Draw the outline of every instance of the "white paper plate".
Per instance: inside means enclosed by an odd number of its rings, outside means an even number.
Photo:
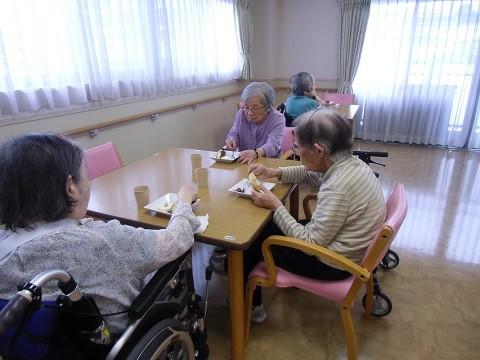
[[[244,178],[236,184],[227,190],[238,195],[246,197],[251,197],[251,194],[252,188],[248,180],[249,179]],[[271,191],[276,184],[275,183],[267,182],[260,180],[259,181],[262,186]],[[241,189],[245,191],[241,191],[238,189]]]
[[[228,163],[232,163],[236,161],[239,157],[240,156],[240,152],[227,150],[222,150],[225,151],[225,155],[221,157],[220,157],[222,149],[216,152],[209,155],[209,158],[214,160],[218,162]]]
[[[146,205],[144,208],[155,212],[170,216],[172,213],[174,207],[178,200],[177,194],[173,193],[169,193],[165,195]],[[197,199],[192,205],[192,209],[195,210],[198,208],[200,199]]]

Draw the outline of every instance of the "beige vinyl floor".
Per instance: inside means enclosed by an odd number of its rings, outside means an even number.
[[[373,164],[372,169],[380,173],[380,180],[386,197],[396,183],[403,183],[406,187],[409,208],[406,219],[392,246],[400,258],[399,267],[389,271],[379,271],[378,276],[383,292],[389,296],[393,304],[393,311],[387,317],[365,320],[362,316],[363,308],[359,299],[354,307],[353,314],[359,345],[359,359],[480,359],[480,153],[423,146],[356,142],[354,149],[388,151],[389,158],[375,158],[386,164],[385,168]],[[297,289],[273,289],[264,289],[264,301],[268,316],[264,323],[252,325],[251,337],[246,352],[246,359],[346,359],[346,346],[337,305],[333,303]],[[209,300],[207,322],[212,360],[229,359],[229,326],[227,292],[227,275],[214,273],[209,289]],[[213,247],[196,243],[194,251],[194,264],[198,292],[204,293],[203,271]]]

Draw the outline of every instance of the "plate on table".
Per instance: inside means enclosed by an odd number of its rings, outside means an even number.
[[[236,184],[227,190],[238,195],[246,197],[251,197],[251,195],[252,187],[247,178],[244,178]],[[277,184],[260,180],[259,181],[263,187],[269,190],[270,190],[274,189],[272,188]]]
[[[169,193],[165,195],[146,205],[144,208],[152,211],[158,213],[166,215],[171,216],[172,213],[177,203],[178,199],[177,194],[173,193]],[[192,204],[192,210],[196,210],[198,208],[200,199],[196,199]]]
[[[209,156],[209,158],[214,160],[218,162],[231,163],[235,161],[239,158],[240,154],[240,152],[229,150],[220,149],[215,153]]]

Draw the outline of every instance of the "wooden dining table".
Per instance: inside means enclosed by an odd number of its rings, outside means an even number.
[[[339,112],[344,118],[348,120],[352,128],[352,140],[354,140],[355,134],[355,116],[359,108],[359,105],[353,105],[340,104],[334,106],[333,109]]]
[[[354,118],[359,108],[359,105],[353,105],[355,104],[350,105],[340,104],[337,106],[333,108],[338,111],[341,114],[348,120],[353,124]]]
[[[249,247],[272,217],[272,211],[258,207],[249,199],[228,190],[248,175],[248,165],[236,163],[222,163],[209,158],[215,156],[215,152],[181,148],[169,148],[125,166],[117,170],[95,179],[91,183],[91,194],[88,209],[88,215],[105,220],[116,219],[125,224],[153,229],[166,228],[169,220],[168,215],[160,214],[143,208],[137,209],[133,188],[139,185],[149,185],[150,202],[168,193],[176,193],[182,184],[193,181],[190,155],[195,153],[202,155],[202,166],[208,169],[208,187],[199,187],[198,194],[200,199],[199,206],[195,211],[197,215],[209,214],[209,223],[205,232],[195,235],[195,241],[223,247],[227,249],[230,308],[230,319],[231,359],[243,359],[245,348],[243,251]],[[299,190],[295,184],[281,184],[273,178],[270,182],[277,182],[272,191],[284,202],[290,197],[290,213],[298,219]],[[297,161],[266,158],[254,160],[270,167],[299,165]]]

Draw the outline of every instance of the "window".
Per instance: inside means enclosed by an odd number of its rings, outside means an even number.
[[[16,116],[57,109],[66,110],[140,99],[235,79],[239,77],[241,66],[240,46],[237,33],[234,0],[101,0],[68,1],[54,0],[1,0],[0,6],[0,121]]]
[[[356,135],[366,139],[464,147],[471,136],[474,119],[472,111],[479,96],[474,80],[480,70],[479,46],[480,42],[480,0],[372,0],[370,15],[359,69],[354,84],[354,89],[364,106],[363,117],[358,125]]]
[[[448,127],[448,131],[462,131],[465,114],[465,106],[472,83],[472,79],[475,66],[475,60],[473,56],[478,49],[478,45],[473,45],[480,43],[480,30],[478,22],[478,13],[480,9],[480,2],[452,2],[445,2],[442,7],[432,2],[418,3],[416,22],[414,29],[417,35],[413,37],[413,44],[411,56],[412,64],[409,74],[409,84],[419,84],[430,83],[447,89],[452,88],[452,109]],[[431,63],[430,58],[439,60]]]

